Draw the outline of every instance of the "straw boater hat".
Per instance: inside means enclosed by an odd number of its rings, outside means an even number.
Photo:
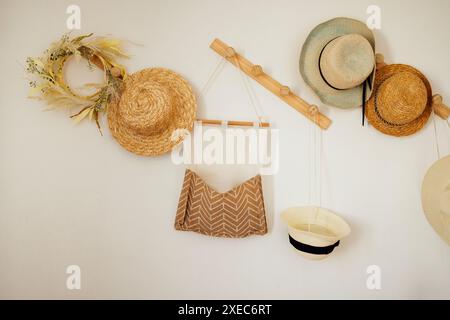
[[[189,84],[178,74],[170,70],[162,68],[148,68],[135,73],[127,77],[124,82],[124,89],[119,101],[110,105],[108,111],[108,121],[110,130],[115,139],[126,149],[136,154],[150,156],[163,154],[171,150],[182,139],[181,135],[177,140],[172,139],[173,132],[178,129],[191,129],[195,120],[196,100]]]
[[[423,181],[422,188],[422,205],[427,219],[433,228],[446,243],[450,246],[450,155],[449,155],[434,163],[427,172]]]
[[[405,136],[410,135],[418,131],[425,125],[429,118],[432,110],[432,91],[429,82],[421,72],[411,66],[400,64],[392,64],[381,67],[377,72],[374,85],[374,91],[372,96],[367,103],[366,112],[366,116],[370,124],[378,130],[386,134],[396,136]]]
[[[300,72],[304,80],[315,92],[324,103],[341,108],[350,108],[360,106],[370,97],[375,70],[375,41],[373,33],[363,22],[348,18],[336,18],[316,26],[311,32],[303,45],[300,57]]]
[[[350,234],[350,227],[345,221],[334,213],[326,209],[317,207],[295,207],[285,210],[281,215],[282,219],[288,225],[289,239],[292,246],[303,256],[309,259],[318,260],[325,258],[339,245],[341,239]]]

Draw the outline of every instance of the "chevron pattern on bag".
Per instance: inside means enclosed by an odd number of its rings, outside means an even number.
[[[267,233],[267,228],[261,180],[261,176],[257,175],[234,188],[224,193],[219,193],[204,182],[201,177],[191,170],[187,169],[186,171],[175,220],[175,227],[177,230],[192,231],[210,236],[239,238],[251,235],[263,235]]]

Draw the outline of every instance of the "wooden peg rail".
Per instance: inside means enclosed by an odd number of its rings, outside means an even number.
[[[242,56],[236,53],[234,49],[218,39],[216,39],[211,43],[210,48],[220,55],[226,58],[228,61],[241,70],[268,90],[279,97],[281,99],[323,129],[327,129],[331,124],[331,120],[323,114],[319,112],[317,106],[311,105],[293,93],[288,86],[282,85],[264,72],[263,68],[259,65],[255,65]]]
[[[450,108],[443,103],[442,95],[436,94],[432,96],[432,106],[434,113],[440,117],[444,120],[447,120],[450,116]],[[379,69],[387,65],[384,60],[384,56],[380,53],[376,53],[376,68]]]

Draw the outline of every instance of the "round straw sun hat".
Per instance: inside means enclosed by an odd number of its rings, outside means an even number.
[[[314,260],[320,260],[326,258],[339,244],[341,239],[347,236],[350,232],[350,228],[346,221],[331,211],[323,208],[309,206],[311,207],[295,207],[285,210],[281,215],[283,221],[288,225],[289,239],[291,244],[300,254],[306,258]]]
[[[182,135],[177,139],[172,139],[173,132],[178,129],[191,129],[195,120],[196,106],[196,99],[188,82],[175,72],[162,68],[147,68],[128,76],[124,82],[124,89],[119,101],[110,105],[108,109],[108,121],[110,130],[114,138],[126,149],[138,155],[151,156],[160,155],[169,151],[182,140]]]
[[[299,66],[301,74],[304,80],[315,92],[324,103],[341,108],[350,108],[360,106],[370,97],[375,70],[375,40],[372,31],[361,21],[342,17],[327,21],[317,26],[311,31],[302,47]]]
[[[422,206],[428,221],[434,229],[445,242],[450,246],[450,155],[439,160],[432,165],[425,175],[422,186]]]
[[[411,66],[400,64],[393,64],[385,66],[378,70],[375,80],[373,93],[367,104],[366,111],[366,116],[370,124],[375,128],[383,133],[394,136],[405,136],[410,135],[420,130],[425,125],[429,118],[432,110],[432,91],[429,82],[421,72]]]

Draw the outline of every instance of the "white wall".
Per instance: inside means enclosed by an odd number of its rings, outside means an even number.
[[[293,1],[220,0],[100,1],[3,1],[0,12],[1,59],[0,100],[0,298],[7,298],[331,298],[450,298],[450,250],[427,223],[421,208],[420,193],[421,181],[427,169],[436,159],[432,121],[417,135],[400,139],[383,135],[368,126],[360,127],[360,110],[343,111],[323,106],[301,79],[297,68],[300,49],[309,31],[318,23],[337,16],[346,16],[365,20],[367,5],[378,4],[382,11],[382,29],[376,32],[378,51],[383,52],[387,61],[414,65],[427,75],[434,89],[449,103],[450,43],[447,32],[450,28],[450,1]],[[336,211],[350,223],[353,232],[328,259],[321,262],[307,261],[293,252],[287,241],[286,227],[279,218],[280,211],[288,207],[306,204],[308,192],[307,148],[309,124],[307,120],[277,98],[255,84],[255,88],[265,114],[280,130],[280,169],[272,182],[273,194],[266,195],[271,227],[269,235],[242,239],[217,239],[175,231],[172,226],[185,167],[172,165],[169,155],[156,158],[138,157],[122,149],[112,138],[104,121],[105,136],[101,137],[91,122],[74,126],[68,118],[69,112],[43,112],[41,103],[26,98],[28,89],[23,66],[27,55],[38,55],[65,31],[66,7],[74,2],[82,8],[82,32],[114,35],[143,45],[127,47],[133,56],[126,64],[130,72],[153,66],[168,67],[184,75],[198,93],[220,58],[207,46],[218,36],[310,102],[318,104],[334,123],[324,134],[324,206]],[[250,119],[254,116],[239,74],[233,66],[227,66],[206,97],[199,97],[199,114],[204,117]],[[82,273],[82,291],[68,291],[65,286],[65,268],[71,264],[81,265]],[[366,287],[366,266],[378,264],[382,271],[382,290],[369,291]],[[448,154],[450,146],[448,125],[439,120],[437,124],[442,154]]]

